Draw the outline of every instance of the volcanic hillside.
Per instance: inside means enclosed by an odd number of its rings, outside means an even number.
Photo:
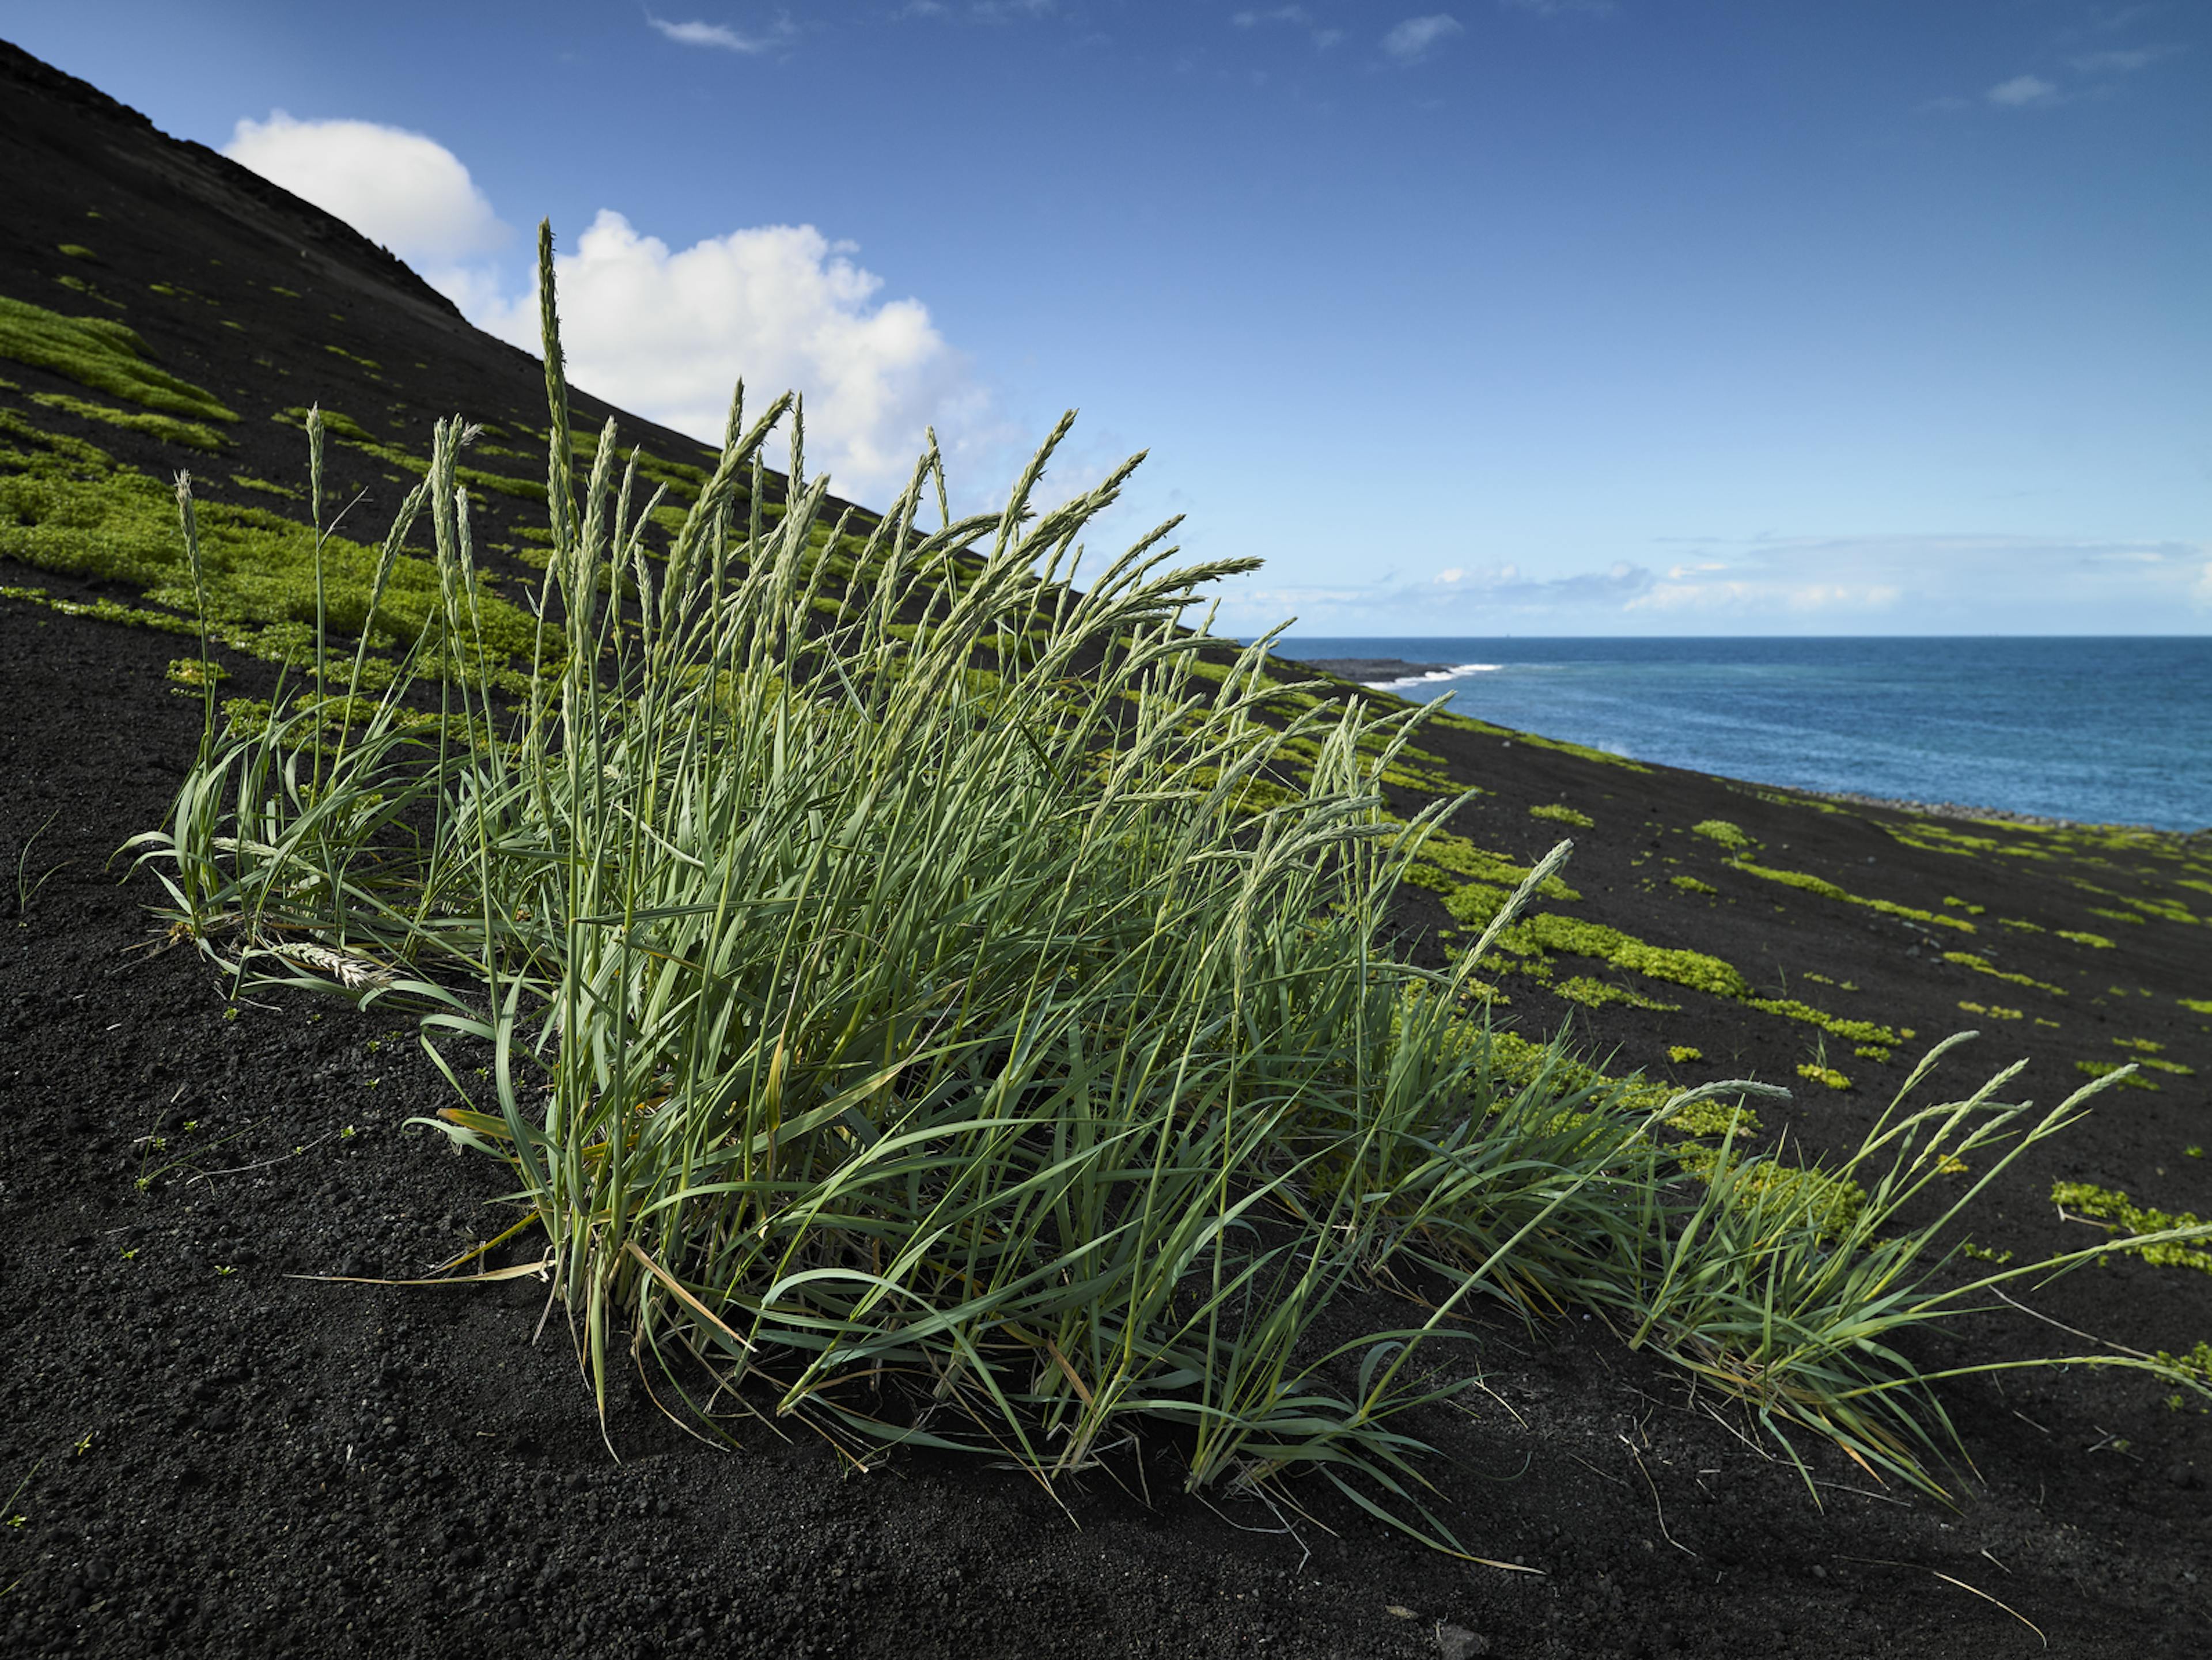
[[[490,591],[519,630],[544,564],[546,392],[538,361],[475,330],[410,270],[335,219],[16,50],[0,45],[0,671],[7,717],[0,848],[18,878],[0,1010],[9,1026],[0,1316],[16,1339],[0,1364],[0,1627],[10,1653],[1542,1655],[2029,1654],[2180,1652],[2212,1616],[2212,1397],[2211,1255],[2200,1243],[2116,1254],[1911,1344],[1930,1371],[2054,1354],[2168,1359],[2169,1370],[1984,1372],[1936,1387],[1970,1460],[1935,1466],[1948,1500],[1898,1484],[1799,1432],[1810,1487],[1741,1402],[1588,1315],[1479,1316],[1466,1356],[1481,1386],[1417,1414],[1432,1507],[1479,1562],[1428,1549],[1316,1483],[1279,1497],[1185,1497],[1169,1444],[1050,1488],[983,1463],[916,1451],[854,1476],[827,1444],[763,1424],[735,1451],[688,1437],[639,1382],[600,1424],[537,1281],[432,1288],[325,1281],[416,1278],[483,1237],[503,1177],[404,1127],[451,1097],[391,1012],[238,1005],[191,950],[150,951],[155,891],[114,853],[164,817],[199,741],[204,677],[245,717],[313,640],[305,410],[325,410],[337,610],[364,621],[363,570],[446,415],[483,424],[464,471]],[[1644,1099],[1718,1077],[1766,1080],[1795,1094],[1735,1121],[1735,1147],[1831,1170],[1865,1137],[1932,1043],[1971,1028],[1914,1099],[1952,1099],[2021,1058],[2004,1097],[2047,1102],[2130,1066],[2064,1134],[2030,1149],[1976,1201],[1954,1278],[2212,1215],[2212,844],[2143,830],[1913,813],[1690,774],[1485,724],[1479,707],[1429,721],[1384,780],[1400,816],[1474,792],[1424,847],[1395,919],[1406,952],[1443,964],[1560,838],[1575,849],[1480,971],[1502,1073],[1631,1081]],[[575,392],[574,429],[586,441],[611,414],[676,521],[715,465],[712,452]],[[170,479],[190,471],[216,594],[214,666],[201,664]],[[1276,711],[1386,695],[1278,661]],[[1717,1158],[1724,1112],[1667,1130],[1680,1145]]]

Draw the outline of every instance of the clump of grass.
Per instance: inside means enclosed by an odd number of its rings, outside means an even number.
[[[1177,626],[1204,585],[1245,562],[1169,569],[1165,525],[1077,590],[1080,538],[1135,464],[1059,508],[1030,509],[1057,430],[994,514],[952,521],[934,447],[859,549],[818,525],[828,481],[806,482],[796,414],[788,510],[764,514],[761,449],[790,399],[747,425],[734,399],[726,445],[657,569],[641,539],[653,513],[606,429],[580,490],[573,474],[548,233],[542,234],[551,542],[535,671],[510,708],[482,661],[442,661],[437,644],[483,627],[457,422],[440,423],[425,476],[375,564],[380,596],[417,510],[431,520],[437,620],[379,698],[346,684],[273,699],[257,733],[210,733],[162,832],[143,836],[179,924],[240,978],[416,1007],[427,1046],[462,1098],[435,1126],[506,1164],[538,1229],[600,1408],[624,1351],[661,1365],[702,1422],[746,1387],[866,1456],[900,1442],[987,1451],[1050,1478],[1093,1464],[1131,1431],[1177,1426],[1193,1490],[1314,1470],[1401,1526],[1422,1484],[1406,1413],[1464,1383],[1422,1383],[1469,1299],[1607,1308],[1701,1376],[1920,1481],[1941,1416],[1890,1336],[1949,1316],[1956,1294],[1926,1290],[1932,1230],[1893,1225],[1933,1161],[1988,1144],[2022,1109],[1976,1119],[1989,1094],[1884,1124],[1834,1173],[1740,1153],[1745,1115],[1727,1113],[1719,1148],[1662,1150],[1651,1132],[1713,1098],[1782,1095],[1741,1081],[1680,1093],[1589,1069],[1467,1018],[1478,965],[1557,873],[1566,844],[1527,871],[1448,970],[1399,963],[1382,946],[1395,890],[1457,801],[1394,820],[1381,787],[1427,711],[1294,699],[1265,678],[1262,639],[1212,682],[1191,666],[1224,644]],[[1425,1312],[1347,1340],[1322,1340],[1347,1288],[1390,1273],[1434,1276]],[[459,1035],[491,1046],[489,1077],[477,1087],[440,1047]],[[184,523],[196,593],[207,593],[188,493]]]

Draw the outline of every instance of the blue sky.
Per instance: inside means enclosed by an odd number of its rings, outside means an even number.
[[[992,500],[1062,408],[1084,413],[1054,483],[1073,489],[1139,447],[1152,456],[1112,526],[1126,538],[1180,511],[1187,551],[1269,561],[1226,593],[1222,627],[1248,633],[1294,614],[1307,635],[2207,632],[2212,610],[2212,15],[2200,6],[1981,0],[1814,6],[1691,0],[1467,0],[1285,5],[1031,0],[771,6],[707,1],[362,5],[0,1],[0,34],[362,222],[501,332],[526,333],[529,228],[549,215],[561,237],[578,382],[641,411],[710,434],[730,375],[809,393],[809,458],[861,500],[885,500],[933,421],[971,503]]]

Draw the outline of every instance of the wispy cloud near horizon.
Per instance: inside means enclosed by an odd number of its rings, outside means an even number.
[[[1602,569],[1553,575],[1528,573],[1516,564],[1446,568],[1422,581],[1389,575],[1370,585],[1272,586],[1261,578],[1234,592],[1224,607],[1224,624],[1236,631],[1266,629],[1292,615],[1309,629],[1397,635],[1511,632],[1535,626],[1601,633],[1977,633],[2015,629],[2051,611],[2053,599],[2082,631],[2139,631],[2142,615],[2161,614],[2180,625],[2212,621],[2212,542],[2093,540],[1978,534],[1774,538],[1741,544],[1698,543],[1701,552],[1664,567],[1620,559]]]

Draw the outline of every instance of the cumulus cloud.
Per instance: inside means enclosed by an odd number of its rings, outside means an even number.
[[[780,17],[776,24],[765,33],[748,34],[726,25],[695,21],[679,22],[665,20],[647,13],[647,20],[652,27],[671,41],[685,46],[728,51],[748,55],[761,54],[788,41],[797,32],[787,17]]]
[[[1402,65],[1421,62],[1440,42],[1464,33],[1464,26],[1449,14],[1436,14],[1406,19],[1395,26],[1381,39],[1382,52]]]
[[[933,423],[951,457],[995,468],[1011,435],[989,424],[989,398],[917,298],[883,299],[883,280],[854,262],[854,246],[832,242],[811,225],[745,228],[677,251],[605,209],[556,264],[570,379],[595,395],[713,444],[720,443],[730,390],[742,375],[756,408],[788,387],[806,397],[809,473],[830,470],[844,496],[880,497],[902,485]],[[297,120],[279,109],[267,121],[240,120],[226,155],[334,214],[414,265],[476,324],[532,352],[538,347],[534,271],[522,290],[490,256],[512,235],[457,156],[429,137],[364,120]]]
[[[2057,88],[2053,83],[2033,75],[2024,74],[1990,88],[1984,94],[1989,102],[2004,107],[2021,107],[2052,101],[2057,97]]]
[[[462,162],[434,138],[393,126],[353,119],[298,120],[279,108],[264,122],[240,119],[223,155],[331,213],[427,272],[442,272],[498,248],[510,234]]]
[[[564,344],[572,380],[599,396],[714,444],[720,441],[731,387],[742,374],[756,406],[788,386],[806,396],[809,473],[830,470],[844,495],[861,495],[902,484],[929,425],[973,427],[984,402],[964,367],[917,299],[878,300],[882,279],[852,262],[853,244],[830,242],[812,225],[744,228],[678,250],[635,228],[623,214],[603,209],[571,251],[556,256]],[[479,321],[526,350],[537,343],[535,294],[486,307]]]

